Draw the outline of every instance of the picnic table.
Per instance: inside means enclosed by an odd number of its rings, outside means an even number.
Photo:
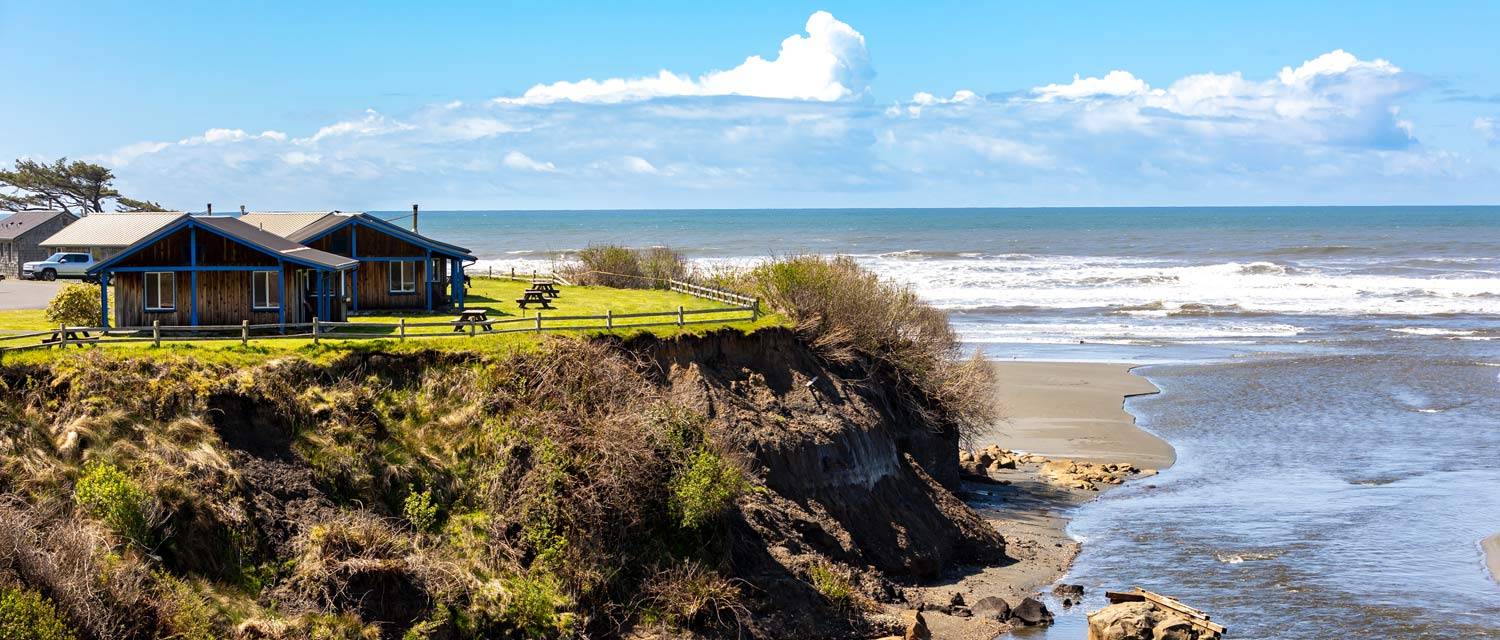
[[[475,309],[466,309],[460,310],[459,315],[454,322],[470,325],[482,324],[485,331],[493,331],[493,327],[488,322],[488,317],[489,309],[485,308],[477,308]],[[462,332],[465,327],[461,324],[455,324],[453,332]]]
[[[549,280],[532,280],[530,283],[531,286],[529,290],[534,291],[539,291],[552,298],[556,298],[560,296],[560,292],[556,288],[554,283]]]
[[[89,331],[80,329],[69,329],[65,330],[56,330],[52,331],[51,336],[42,340],[42,344],[50,344],[63,342],[65,340],[69,343],[78,343],[98,340],[98,338],[90,336]]]
[[[552,308],[545,292],[533,289],[529,289],[523,293],[523,297],[516,300],[521,309],[526,309],[528,304],[535,303],[540,304],[542,309],[550,309]]]

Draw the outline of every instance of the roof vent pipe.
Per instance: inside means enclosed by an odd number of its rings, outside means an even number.
[[[415,203],[412,206],[413,215],[412,213],[412,229],[413,233],[418,233],[418,221],[419,205]]]
[[[211,202],[207,204],[206,214],[211,216],[213,212],[213,206]]]
[[[242,216],[246,214],[247,213],[246,209],[246,205],[243,204],[239,206],[240,213]]]

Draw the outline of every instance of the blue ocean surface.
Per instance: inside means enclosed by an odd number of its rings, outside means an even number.
[[[469,247],[482,258],[469,272],[546,269],[589,244],[664,245],[681,250],[701,270],[742,267],[773,256],[810,252],[847,255],[948,311],[966,346],[993,357],[1133,362],[1163,393],[1131,400],[1127,406],[1141,424],[1178,448],[1179,464],[1148,482],[1136,483],[1077,509],[1070,532],[1086,542],[1070,578],[1095,594],[1034,637],[1082,639],[1084,610],[1099,607],[1101,590],[1141,586],[1169,593],[1211,612],[1237,638],[1500,638],[1500,584],[1485,569],[1478,541],[1500,530],[1500,207],[1274,207],[1258,208],[909,209],[853,210],[422,212],[421,231]]]

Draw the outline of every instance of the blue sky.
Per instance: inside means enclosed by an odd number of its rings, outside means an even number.
[[[419,7],[398,3],[52,3],[0,0],[0,77],[7,78],[8,97],[0,102],[0,158],[76,156],[113,165],[126,192],[189,209],[208,201],[264,208],[504,208],[1471,203],[1500,203],[1500,47],[1493,34],[1500,3],[1221,4],[1031,3],[480,3]]]

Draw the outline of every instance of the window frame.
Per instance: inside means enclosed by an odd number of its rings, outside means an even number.
[[[420,260],[401,260],[388,262],[388,293],[395,295],[413,295],[417,293],[418,276],[417,269]],[[404,272],[409,267],[411,272],[409,280]]]
[[[280,309],[282,304],[282,296],[277,278],[278,272],[273,270],[265,271],[251,271],[251,306],[253,311],[275,311]],[[264,305],[256,289],[262,276],[264,278],[265,290]],[[276,293],[273,301],[272,290]]]
[[[171,271],[164,271],[160,272],[144,272],[143,279],[142,300],[145,311],[151,313],[167,313],[176,312],[176,283],[175,279],[176,273]],[[168,289],[170,293],[170,306],[162,306],[162,276],[168,276],[170,281]],[[156,282],[156,306],[151,306],[151,283],[154,275]]]

